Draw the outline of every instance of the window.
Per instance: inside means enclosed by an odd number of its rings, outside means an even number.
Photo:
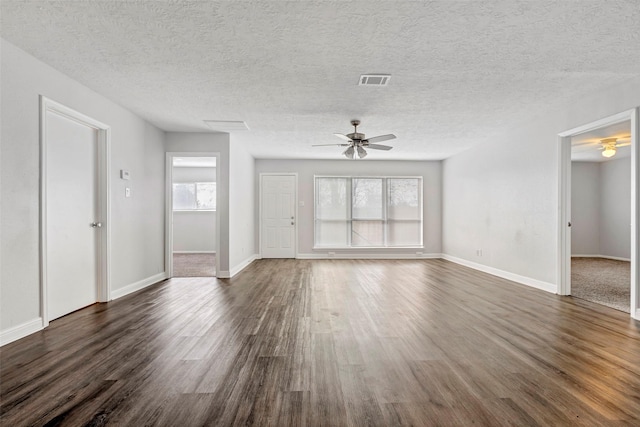
[[[173,183],[173,210],[216,210],[216,182],[200,182],[196,183]]]
[[[315,177],[315,247],[395,247],[422,246],[422,179],[418,177]]]

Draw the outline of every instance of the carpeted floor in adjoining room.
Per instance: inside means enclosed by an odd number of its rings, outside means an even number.
[[[578,258],[572,258],[571,267],[571,296],[607,306],[625,312],[629,313],[630,309],[630,262],[598,258]]]
[[[215,277],[216,273],[215,269],[216,265],[215,253],[191,253],[187,254],[181,253],[173,253],[173,277]]]

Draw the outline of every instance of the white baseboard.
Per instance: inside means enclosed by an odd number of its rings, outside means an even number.
[[[557,293],[557,286],[553,284],[502,270],[466,260],[445,254],[443,254],[442,258],[449,261],[487,273],[499,277],[519,283],[539,289],[552,293]]]
[[[242,271],[244,269],[254,261],[259,258],[257,254],[253,254],[232,268],[228,271],[222,271],[216,276],[219,278],[231,278]]]
[[[579,254],[575,255],[571,255],[572,258],[595,258],[608,259],[613,260],[631,262],[630,258],[617,257],[613,256],[601,255],[588,255]]]
[[[635,316],[632,316],[634,319],[640,321],[640,308],[636,309],[636,311]]]
[[[25,337],[31,334],[43,329],[43,319],[39,317],[23,323],[7,329],[0,332],[0,346],[3,346],[17,340]]]
[[[300,253],[296,255],[296,259],[434,259],[441,258],[443,254],[437,253],[424,253],[420,254],[402,253],[378,253],[364,254],[336,253],[331,255],[327,253]]]
[[[174,251],[171,253],[176,254],[216,254],[216,251]]]
[[[166,279],[167,277],[165,272],[162,272],[150,277],[144,279],[126,286],[122,288],[111,291],[111,299],[116,299],[145,288]]]

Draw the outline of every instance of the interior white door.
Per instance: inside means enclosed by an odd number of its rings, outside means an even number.
[[[296,177],[292,175],[262,175],[261,202],[261,254],[263,258],[295,258],[296,252],[295,242],[296,230],[295,206],[296,200]]]
[[[46,252],[47,316],[49,321],[96,302],[98,298],[97,291],[97,245],[100,231],[97,204],[97,174],[98,130],[51,111],[47,111],[45,131],[46,145]]]

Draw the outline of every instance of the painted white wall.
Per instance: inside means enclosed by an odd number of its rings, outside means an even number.
[[[230,146],[229,209],[229,240],[230,274],[232,275],[254,259],[257,252],[255,242],[256,229],[254,225],[256,208],[255,201],[255,188],[254,178],[255,160],[242,146],[240,138],[232,135],[232,142]]]
[[[305,206],[298,206],[298,253],[302,256],[326,255],[329,250],[314,250],[314,175],[369,176],[423,176],[423,237],[424,249],[403,249],[399,248],[330,250],[339,254],[361,255],[390,254],[405,254],[415,256],[416,251],[421,251],[425,254],[441,254],[441,248],[442,196],[441,173],[441,161],[378,161],[338,159],[334,160],[256,160],[256,207],[259,207],[259,173],[289,172],[298,174],[298,201]],[[256,229],[256,247],[258,247],[259,215],[256,209],[255,225]]]
[[[216,211],[173,211],[173,252],[216,252]]]
[[[1,114],[2,119],[1,141],[2,161],[0,170],[1,180],[0,194],[2,212],[0,252],[3,267],[0,278],[0,332],[31,322],[40,317],[39,247],[39,95],[45,96],[111,126],[111,237],[111,286],[112,292],[164,272],[164,132],[144,121],[132,113],[57,71],[2,39],[1,44]],[[132,180],[124,181],[119,179],[119,169],[130,170]],[[132,187],[132,198],[125,198],[125,185]]]
[[[173,211],[173,252],[216,252],[216,211]],[[173,183],[216,182],[216,168],[212,167],[173,167],[172,175]]]
[[[536,280],[547,285],[547,289],[556,289],[558,274],[558,215],[559,163],[558,133],[640,105],[640,78],[630,78],[627,83],[589,94],[576,94],[576,102],[558,106],[550,105],[546,111],[524,123],[512,123],[505,126],[502,131],[481,144],[444,161],[443,172],[443,252],[457,259]],[[482,256],[476,256],[478,248],[483,248]]]
[[[218,194],[218,204],[216,213],[219,215],[219,229],[215,231],[219,234],[219,246],[216,250],[220,271],[217,272],[218,277],[224,277],[229,271],[229,154],[229,134],[225,133],[195,133],[167,132],[166,137],[165,150],[168,152],[216,152],[220,154],[218,166],[218,179],[216,187]]]
[[[601,201],[600,212],[600,255],[630,259],[631,243],[631,163],[630,158],[621,158],[600,163],[600,174],[601,178],[600,197]]]
[[[601,208],[600,173],[600,162],[572,162],[571,172],[571,247],[572,255],[600,255],[600,237],[601,223],[600,212]]]

